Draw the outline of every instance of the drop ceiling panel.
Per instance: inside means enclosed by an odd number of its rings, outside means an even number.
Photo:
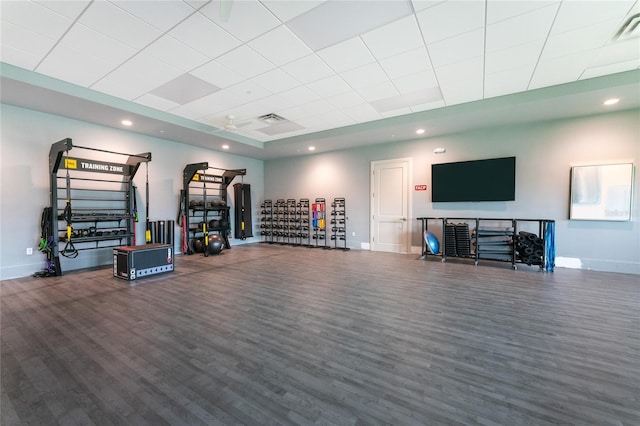
[[[243,81],[243,78],[237,73],[214,60],[190,72],[201,79],[221,88],[226,88]]]
[[[450,105],[480,99],[483,97],[483,61],[482,57],[478,57],[467,60],[435,69],[435,73],[438,79],[443,97],[447,105]]]
[[[307,84],[333,75],[334,73],[317,55],[312,54],[280,67],[286,72],[302,84]]]
[[[188,72],[210,61],[208,57],[202,54],[169,35],[164,35],[155,41],[144,50],[145,53],[184,72]]]
[[[599,48],[606,44],[609,40],[618,23],[618,19],[606,21],[598,24],[552,35],[547,40],[542,58],[546,59],[558,57],[577,52]]]
[[[493,52],[524,44],[539,39],[546,39],[554,19],[557,10],[559,6],[557,3],[552,5],[510,18],[488,26],[486,32],[486,48],[487,52]]]
[[[195,9],[184,2],[179,0],[169,0],[157,1],[153,3],[153,7],[149,7],[148,2],[137,0],[131,1],[118,1],[113,4],[158,29],[162,31],[167,31],[196,11]],[[67,3],[73,3],[76,1],[71,1]]]
[[[379,62],[381,66],[387,75],[391,80],[407,75],[414,74],[420,71],[424,71],[431,68],[431,64],[425,48],[422,46],[415,49],[410,50],[400,54],[384,59]]]
[[[262,35],[248,43],[248,46],[252,48],[268,60],[274,64],[280,66],[310,54],[311,50],[303,43],[285,26],[282,25]]]
[[[136,102],[149,107],[163,111],[168,111],[179,106],[179,104],[170,101],[154,95],[147,93],[135,99]]]
[[[73,22],[72,20],[64,16],[38,4],[33,2],[21,1],[1,1],[1,13],[2,21],[10,22],[19,27],[47,38],[56,39],[60,38]]]
[[[279,95],[283,100],[288,101],[290,106],[297,106],[312,102],[320,99],[322,97],[317,94],[311,90],[304,86],[300,86],[293,89],[280,93]]]
[[[13,24],[6,21],[2,21],[0,27],[1,43],[0,56],[3,62],[16,65],[31,70],[35,68],[42,58],[54,45],[56,40],[46,37]]]
[[[226,91],[217,92],[176,108],[171,110],[172,113],[188,119],[197,120],[203,117],[208,117],[220,113],[225,116],[227,111],[238,105],[237,99]]]
[[[271,30],[282,23],[260,2],[254,1],[240,1],[214,0],[203,7],[200,11],[212,21],[220,27],[242,41],[247,42]],[[224,12],[221,6],[230,8],[228,12]]]
[[[406,51],[414,49],[423,46],[423,42],[421,33],[414,14],[403,18],[366,33],[361,36],[364,41],[375,57],[379,60],[400,54]]]
[[[248,80],[237,84],[226,89],[224,91],[237,99],[237,104],[240,105],[259,100],[265,97],[273,94],[271,91],[252,81]]]
[[[491,25],[501,21],[531,12],[531,11],[552,5],[557,5],[561,2],[558,0],[547,1],[541,0],[520,0],[516,1],[490,0],[487,3],[487,24]]]
[[[216,61],[246,78],[250,78],[275,68],[273,64],[246,45],[243,45],[221,56]]]
[[[60,0],[42,0],[34,2],[74,21],[90,3],[90,0],[76,0],[72,1]]]
[[[250,80],[273,93],[277,93],[291,89],[300,85],[300,83],[288,74],[283,71],[279,68],[275,68],[275,69],[259,75]]]
[[[132,100],[181,75],[181,71],[174,68],[148,55],[142,53],[137,55],[113,71],[108,75],[91,86],[93,89],[104,92],[123,99]]]
[[[307,87],[313,91],[320,96],[326,96],[324,97],[332,96],[347,92],[353,89],[340,77],[336,75],[333,75],[328,77],[318,80],[308,84]]]
[[[596,77],[619,73],[640,68],[640,60],[637,59],[624,62],[620,62],[609,65],[591,66],[584,71],[580,78],[581,80]]]
[[[635,0],[618,0],[614,1],[608,0],[594,0],[590,1],[564,1],[560,7],[552,29],[551,34],[556,34],[573,30],[589,26],[612,19],[618,19],[621,25],[623,18],[628,13],[635,4],[635,13],[640,12],[639,7]]]
[[[325,48],[349,39],[383,25],[409,15],[413,12],[409,0],[397,0],[395,1],[376,1],[372,2],[346,1],[342,2],[328,1],[287,22],[287,26],[304,42],[315,51]]]
[[[237,47],[242,43],[239,40],[199,13],[195,13],[171,30],[169,34],[185,44],[189,45],[194,49],[212,59],[214,59],[227,52]]]
[[[134,48],[141,49],[160,36],[162,32],[114,5],[105,1],[92,2],[92,3],[79,18],[78,22]]]
[[[481,29],[472,31],[429,45],[428,49],[434,68],[439,68],[450,64],[454,64],[471,58],[484,56],[484,31]]]
[[[539,58],[545,43],[545,39],[539,39],[531,42],[497,51],[487,52],[485,58],[485,73],[492,74],[516,68],[527,64],[531,64],[535,65]]]
[[[426,44],[432,44],[465,33],[476,30],[484,27],[484,2],[471,0],[467,1],[449,1],[438,4],[430,8],[416,14]]]
[[[381,83],[371,85],[363,87],[357,89],[357,91],[362,98],[368,102],[377,100],[398,95],[400,93],[391,81],[388,80]]]
[[[426,89],[437,88],[438,86],[434,71],[432,69],[428,69],[409,75],[400,77],[392,80],[393,83],[401,94],[408,94],[415,91],[421,91]]]
[[[364,103],[365,102],[362,98],[357,92],[353,91],[343,93],[325,98],[329,103],[337,108],[341,109],[356,106]]]
[[[293,0],[262,0],[261,3],[282,22],[286,22],[297,16],[298,16],[310,10],[323,3],[324,3],[324,0],[314,1],[316,0],[307,0],[303,1]]]
[[[136,53],[136,49],[115,39],[114,39],[81,24],[76,24],[65,34],[52,54],[60,48],[72,49],[88,57],[95,57],[112,66],[104,71],[110,71],[111,69],[125,61]],[[67,67],[71,64],[81,64],[83,61],[79,58],[79,60],[66,65]],[[87,85],[91,84],[97,80],[93,80]]]
[[[151,94],[175,103],[179,105],[183,105],[193,101],[207,96],[220,90],[220,88],[196,77],[190,74],[184,74],[154,89],[150,92]]]
[[[38,67],[39,72],[52,77],[59,78],[80,86],[88,86],[99,80],[111,70],[113,66],[94,57],[62,46],[59,46],[44,59]],[[73,67],[69,64],[76,64],[81,62],[83,67]]]
[[[364,87],[383,83],[389,80],[384,71],[378,63],[373,63],[342,73],[341,76],[352,88],[356,89]]]
[[[640,59],[640,49],[638,46],[639,39],[635,38],[608,44],[599,50],[597,54],[588,66],[592,67],[608,65],[612,65],[618,63],[625,63],[630,62],[630,65],[623,70],[629,70],[637,68],[638,62]],[[635,60],[636,66],[631,65]]]
[[[440,100],[417,105],[411,107],[411,111],[414,112],[426,111],[434,109],[441,108],[445,106],[444,100]]]
[[[531,89],[549,86],[565,81],[577,81],[584,70],[597,54],[597,50],[592,50],[547,60],[541,60],[537,66],[529,87]]]
[[[374,62],[375,60],[371,53],[360,37],[355,37],[319,51],[318,56],[324,60],[336,73],[340,73],[346,71]]]
[[[375,109],[368,104],[363,104],[347,108],[344,108],[340,111],[344,114],[349,117],[357,123],[366,122],[381,119],[382,117]]]
[[[430,8],[438,4],[443,3],[446,1],[444,0],[411,0],[411,2],[415,11],[418,12],[428,8]]]
[[[505,95],[512,93],[523,92],[527,90],[531,77],[535,68],[535,61],[528,64],[501,70],[496,72],[486,74],[484,81],[484,97],[487,98]]]

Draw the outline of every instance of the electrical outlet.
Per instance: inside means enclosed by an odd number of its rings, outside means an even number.
[[[356,235],[356,233],[354,232],[352,232],[352,236],[355,237]]]
[[[33,255],[33,248],[26,248],[26,255]]]

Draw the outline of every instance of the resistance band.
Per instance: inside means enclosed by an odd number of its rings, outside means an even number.
[[[241,190],[240,194],[241,212],[241,230],[240,234],[241,240],[245,240],[246,239],[245,228],[245,199],[244,192],[245,190],[243,180],[244,175],[241,175]]]
[[[66,243],[64,249],[59,253],[68,258],[74,258],[78,256],[78,252],[72,242],[72,216],[71,197],[70,178],[68,160],[68,149],[65,156],[65,161],[66,175],[65,179],[66,185],[66,205],[63,213],[63,217],[66,223]]]
[[[203,172],[203,213],[203,218],[202,229],[204,241],[203,253],[205,257],[209,257],[209,252],[208,247],[209,243],[209,239],[207,227],[207,200],[206,183],[206,179],[204,176],[204,170]]]

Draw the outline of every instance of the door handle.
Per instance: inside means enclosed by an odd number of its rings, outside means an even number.
[[[406,222],[408,220],[405,218],[401,218],[402,221]]]

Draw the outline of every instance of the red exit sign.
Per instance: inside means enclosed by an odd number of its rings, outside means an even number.
[[[415,185],[415,191],[426,191],[427,189],[427,185]]]

